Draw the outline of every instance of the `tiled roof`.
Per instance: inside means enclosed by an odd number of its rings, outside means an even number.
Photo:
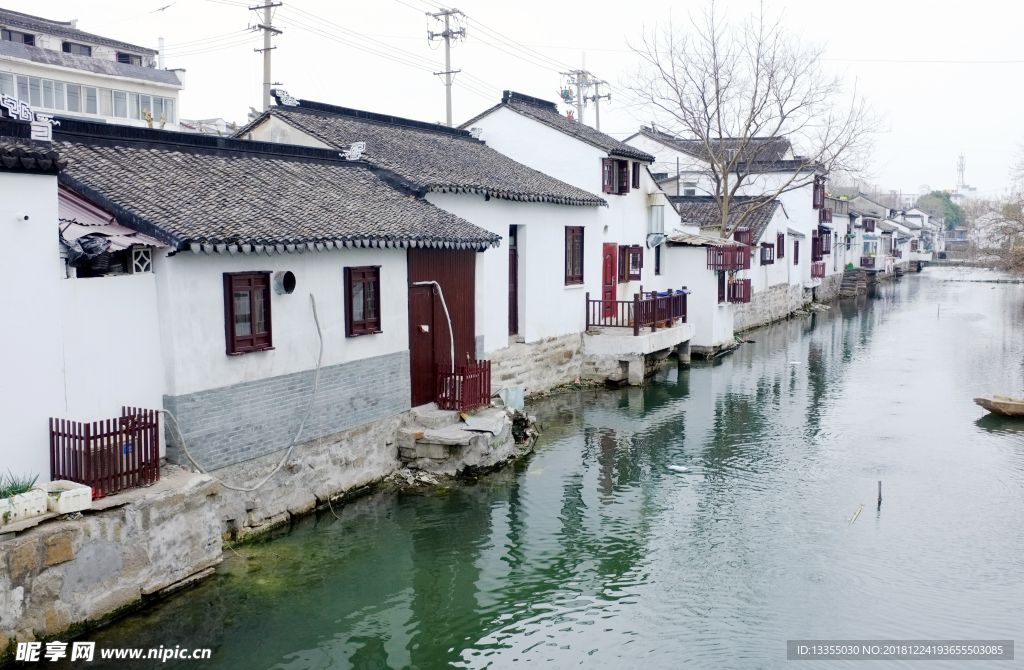
[[[668,198],[680,215],[682,224],[699,226],[703,228],[718,227],[721,215],[719,207],[712,196],[670,196]],[[752,238],[755,243],[759,241],[776,212],[782,205],[781,201],[775,200],[751,213],[742,224],[752,230]],[[749,208],[762,200],[754,197],[733,198],[733,205],[730,209],[729,226],[734,225],[742,214]]]
[[[277,105],[237,132],[236,137],[245,137],[250,130],[273,116],[333,147],[344,148],[355,142],[366,142],[366,149],[362,156],[369,163],[392,171],[432,192],[472,192],[509,200],[549,202],[561,204],[595,206],[608,204],[604,199],[519,163],[472,137],[469,132],[417,121],[327,105],[303,100],[298,107]]]
[[[758,162],[775,162],[786,161],[785,157],[792,152],[792,146],[789,140],[785,138],[759,138],[755,137],[746,141],[743,158]],[[656,129],[648,127],[642,127],[639,134],[671,148],[703,160],[711,154],[702,141],[694,139],[683,139]],[[737,138],[711,139],[715,150],[736,151],[744,145],[744,141]]]
[[[30,61],[34,63],[71,68],[105,75],[125,77],[181,87],[177,72],[121,63],[114,61],[72,54],[40,47],[29,46],[19,43],[4,40],[0,42],[0,58],[13,58]]]
[[[340,160],[336,151],[81,122],[67,120],[56,130],[54,145],[68,158],[68,166],[59,177],[61,184],[115,215],[120,224],[165,242],[179,250],[255,253],[330,249],[345,246],[484,248],[498,244],[500,237],[436,207],[416,195],[399,176],[363,163]]]
[[[568,118],[560,113],[555,103],[530,96],[506,90],[500,103],[464,123],[460,127],[467,128],[477,121],[498,109],[505,107],[563,133],[607,152],[609,156],[621,157],[646,162],[654,162],[655,157],[582,123]]]
[[[34,143],[21,137],[0,136],[0,170],[16,172],[44,172],[57,173],[67,165],[67,159],[51,146]]]
[[[35,16],[0,8],[0,22],[4,27],[32,33],[50,34],[66,38],[149,55],[156,55],[158,51],[128,43],[103,37],[79,30],[73,26],[71,22],[55,21]]]

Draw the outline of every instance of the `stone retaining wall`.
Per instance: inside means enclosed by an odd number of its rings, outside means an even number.
[[[844,272],[839,272],[835,274],[826,276],[822,281],[820,286],[816,287],[813,292],[815,300],[822,302],[828,302],[839,298],[844,276]]]
[[[738,333],[785,318],[794,311],[800,308],[811,300],[811,292],[798,285],[786,284],[779,284],[762,291],[753,293],[750,302],[745,304],[737,304],[733,306],[734,322],[734,332]]]
[[[526,394],[541,392],[562,384],[571,382],[580,377],[583,363],[583,333],[574,333],[530,343],[514,343],[505,348],[488,354],[492,364],[492,384],[510,387],[523,387]]]
[[[76,520],[49,520],[0,542],[0,664],[14,641],[31,641],[97,625],[117,614],[208,573],[222,560],[221,524],[209,499],[216,498],[221,486],[209,476],[181,472],[175,481],[162,481],[150,489],[139,489],[121,497],[127,501],[118,507],[88,512]]]

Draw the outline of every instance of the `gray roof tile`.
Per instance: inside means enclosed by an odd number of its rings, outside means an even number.
[[[604,199],[519,163],[470,136],[468,132],[427,123],[322,104],[303,100],[298,107],[276,105],[252,123],[238,131],[237,136],[244,137],[254,127],[272,115],[331,146],[342,148],[356,142],[366,142],[365,161],[392,171],[430,191],[477,192],[502,199],[552,202],[561,204],[596,206],[608,204]]]
[[[0,57],[16,58],[46,65],[51,65],[76,69],[104,75],[125,77],[176,86],[182,86],[177,74],[173,71],[121,63],[114,61],[72,54],[45,48],[30,46],[5,40],[0,42]],[[58,74],[53,76],[60,78]]]
[[[56,132],[54,145],[69,161],[60,178],[62,184],[116,215],[118,222],[182,249],[195,245],[275,245],[442,246],[482,249],[497,244],[501,238],[429,203],[407,188],[398,176],[362,163],[342,161],[335,151],[170,132],[67,121]]]
[[[501,103],[476,116],[459,127],[465,128],[470,127],[472,123],[500,108],[505,107],[606,152],[611,156],[619,157],[648,162],[653,162],[655,157],[582,123],[567,117],[559,113],[556,103],[506,90]]]
[[[698,226],[705,228],[718,226],[720,219],[720,209],[712,196],[667,196],[681,217],[681,224]],[[754,244],[758,242],[778,209],[782,207],[782,203],[776,200],[755,211],[744,221],[743,226],[751,228]],[[734,205],[730,210],[729,225],[734,225],[742,214],[753,205],[763,200],[753,197],[739,197],[734,199]]]
[[[50,34],[74,40],[107,46],[149,55],[156,55],[157,51],[152,49],[92,34],[78,29],[69,22],[56,21],[22,13],[0,8],[0,22],[3,26],[26,32]]]

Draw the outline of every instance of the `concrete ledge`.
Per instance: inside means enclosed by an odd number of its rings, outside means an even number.
[[[636,337],[627,329],[605,330],[597,335],[588,333],[583,337],[585,355],[590,356],[614,356],[645,355],[674,347],[693,338],[693,324],[685,323],[669,328],[660,329],[654,332],[642,332]]]

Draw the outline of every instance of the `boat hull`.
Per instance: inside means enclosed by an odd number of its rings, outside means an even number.
[[[1024,417],[1024,402],[986,398],[975,398],[974,402],[990,412],[1006,416],[1017,417]]]

